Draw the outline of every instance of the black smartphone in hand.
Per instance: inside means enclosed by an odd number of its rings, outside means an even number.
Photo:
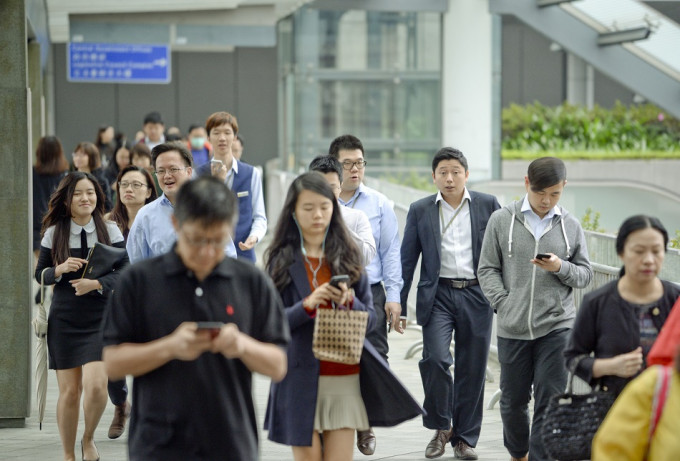
[[[541,260],[548,259],[552,256],[550,254],[538,253],[537,255],[536,253],[535,259],[539,259]]]
[[[329,284],[334,287],[339,289],[339,284],[343,282],[348,283],[349,283],[349,276],[345,274],[341,275],[336,275],[331,277]]]
[[[209,330],[212,338],[217,336],[224,323],[215,321],[200,321],[196,322],[198,331],[205,330]]]

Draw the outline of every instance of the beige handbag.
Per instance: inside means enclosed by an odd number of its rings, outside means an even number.
[[[320,360],[352,365],[360,363],[368,320],[368,312],[362,311],[331,309],[317,309],[313,336],[312,349],[315,357]]]

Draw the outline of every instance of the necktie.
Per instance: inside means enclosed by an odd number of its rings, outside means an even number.
[[[84,228],[81,231],[80,237],[81,241],[81,258],[86,260],[88,253],[87,234]]]

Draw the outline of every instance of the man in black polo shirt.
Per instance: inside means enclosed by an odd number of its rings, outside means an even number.
[[[251,392],[251,372],[258,372],[279,381],[285,376],[287,369],[285,347],[289,340],[289,331],[282,304],[270,279],[255,266],[224,256],[224,246],[233,229],[232,220],[236,213],[236,198],[223,182],[211,177],[204,177],[184,184],[177,195],[172,222],[179,238],[170,253],[136,263],[123,273],[109,303],[103,326],[104,344],[103,358],[110,378],[118,379],[130,374],[135,378],[129,440],[129,460],[211,460],[220,459],[253,460],[258,458],[257,426]],[[221,326],[202,325],[196,322],[220,322]]]

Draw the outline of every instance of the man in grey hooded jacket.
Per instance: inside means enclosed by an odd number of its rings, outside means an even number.
[[[527,196],[494,212],[487,225],[477,274],[482,290],[497,313],[498,356],[501,367],[500,387],[502,391],[500,407],[503,422],[504,444],[514,460],[527,460],[527,452],[532,460],[549,460],[539,435],[543,414],[551,396],[564,390],[567,378],[562,359],[562,354],[575,318],[573,289],[586,287],[593,279],[584,234],[578,219],[558,204],[566,182],[566,167],[561,160],[551,157],[543,157],[530,163],[525,181]],[[528,405],[533,387],[535,400],[533,420],[530,431]]]

